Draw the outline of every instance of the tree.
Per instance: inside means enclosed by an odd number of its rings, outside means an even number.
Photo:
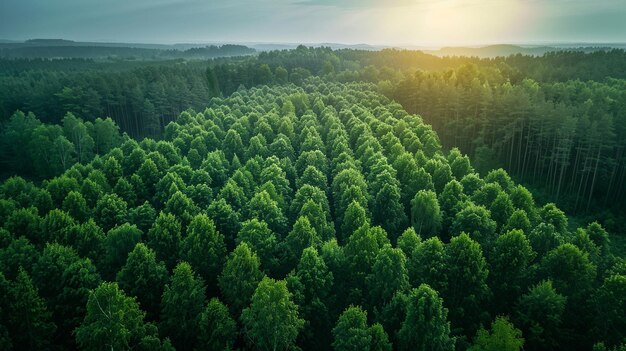
[[[217,231],[213,222],[207,215],[199,214],[194,217],[187,229],[187,234],[181,245],[181,258],[191,264],[197,272],[205,281],[211,293],[217,292],[217,277],[221,271],[226,257],[226,249],[223,235]]]
[[[292,230],[285,239],[284,244],[286,251],[287,260],[282,264],[292,268],[299,260],[303,250],[309,247],[318,247],[321,243],[321,241],[315,230],[311,225],[307,217],[300,217],[294,224]]]
[[[181,241],[181,225],[174,215],[167,213],[161,212],[147,233],[147,244],[156,254],[158,260],[166,262],[166,267],[170,269],[173,268],[178,260],[180,249],[179,249]]]
[[[14,282],[10,288],[9,298],[11,302],[8,306],[7,316],[8,328],[14,345],[27,350],[38,350],[47,348],[51,346],[52,338],[56,328],[55,324],[51,320],[51,315],[46,308],[45,302],[39,295],[38,290],[34,287],[31,279],[25,270],[20,269]]]
[[[74,332],[77,345],[83,350],[103,350],[131,349],[141,346],[147,337],[154,337],[156,330],[152,325],[144,323],[145,313],[139,309],[138,305],[133,298],[125,296],[116,283],[104,282],[90,294],[87,304],[87,312],[82,323]]]
[[[76,261],[71,264],[65,269],[61,278],[63,289],[53,301],[56,305],[54,315],[58,325],[57,333],[62,339],[61,343],[72,345],[74,341],[66,337],[79,326],[85,316],[88,299],[91,292],[101,284],[101,278],[90,259],[84,258]]]
[[[343,241],[345,242],[356,230],[369,223],[365,210],[357,201],[352,201],[345,211],[341,229]]]
[[[350,306],[341,314],[332,332],[334,337],[334,341],[332,345],[335,351],[369,350],[372,342],[372,337],[367,326],[367,313],[357,306]]]
[[[280,235],[284,235],[287,227],[287,221],[282,211],[278,206],[277,202],[272,199],[267,191],[264,190],[257,193],[250,201],[248,205],[249,218],[257,218],[266,222],[272,230]]]
[[[80,192],[75,191],[71,191],[66,197],[63,202],[62,209],[70,215],[75,219],[82,222],[88,219],[90,211],[88,207],[85,199]]]
[[[207,304],[200,316],[198,342],[197,349],[216,351],[223,350],[228,350],[233,347],[237,334],[237,325],[230,315],[227,307],[216,298],[212,298]]]
[[[443,307],[443,301],[439,296],[437,292],[425,284],[421,284],[418,288],[414,288],[410,293],[408,297],[406,309],[406,317],[398,334],[398,338],[400,349],[409,350],[454,350],[455,339],[450,336],[450,324],[447,319],[448,310]]]
[[[179,350],[193,350],[197,342],[199,331],[200,319],[205,303],[205,289],[203,280],[197,277],[189,264],[183,261],[178,264],[174,270],[172,276],[170,283],[165,286],[162,297],[161,304],[161,317],[159,326],[163,334],[170,337],[174,346]]]
[[[105,240],[105,232],[97,225],[93,219],[89,219],[88,221],[74,227],[72,231],[73,241],[73,245],[80,256],[90,258],[94,263],[98,264],[103,259],[105,248],[104,244]]]
[[[125,222],[127,211],[127,203],[115,194],[106,194],[99,199],[94,210],[94,216],[98,225],[106,231]]]
[[[383,305],[390,301],[396,292],[403,292],[409,289],[408,273],[406,266],[406,258],[402,250],[388,246],[384,246],[378,253],[370,275],[367,278],[369,296],[371,306],[378,306]]]
[[[523,330],[526,337],[527,345],[530,350],[547,350],[558,349],[559,341],[562,336],[561,324],[566,302],[566,297],[558,293],[553,287],[551,281],[547,280],[539,283],[533,287],[524,295],[520,299],[516,309],[516,322]]]
[[[553,225],[557,232],[561,234],[566,234],[567,232],[568,223],[567,218],[564,212],[559,209],[555,204],[549,203],[542,207],[539,214],[544,223]]]
[[[411,222],[417,233],[416,234],[430,236],[437,235],[441,227],[442,221],[442,217],[437,197],[435,192],[428,190],[420,190],[415,195],[415,196],[411,202]]]
[[[521,350],[524,344],[524,340],[522,337],[522,332],[518,329],[504,317],[497,317],[491,326],[491,332],[488,331],[481,327],[477,333],[475,338],[474,345],[468,350],[475,351],[517,351]]]
[[[495,238],[497,223],[491,219],[489,211],[482,206],[471,204],[469,204],[456,214],[455,218],[452,224],[451,231],[452,235],[457,235],[463,232],[469,234],[470,237],[475,240],[483,246],[487,247],[491,247],[496,238]]]
[[[241,226],[240,219],[240,214],[233,209],[224,199],[219,199],[212,202],[207,209],[207,213],[213,220],[218,231],[224,235],[227,248],[230,250],[235,247],[235,239]]]
[[[111,118],[102,119],[97,117],[93,124],[93,129],[90,133],[95,143],[95,147],[96,153],[100,154],[104,154],[114,147],[121,143],[121,138],[119,134],[119,127],[115,124]]]
[[[350,294],[353,294],[352,298],[358,301],[362,296],[366,288],[366,281],[367,277],[371,272],[377,256],[380,249],[389,243],[385,233],[380,227],[371,228],[368,226],[363,226],[352,234],[344,248],[344,252],[349,274],[348,278],[350,282],[349,286],[351,289]]]
[[[389,338],[382,325],[378,323],[374,323],[369,329],[369,333],[371,336],[371,342],[370,351],[392,351],[392,345],[389,341]]]
[[[297,293],[302,296],[302,301],[296,301],[300,307],[299,312],[301,316],[306,322],[303,332],[303,337],[307,346],[325,348],[330,344],[330,335],[327,335],[325,331],[330,329],[329,320],[330,317],[329,304],[333,291],[334,274],[330,272],[326,264],[315,248],[310,247],[305,249],[302,254],[296,270],[296,276],[300,285],[298,292],[289,285],[289,279],[287,279],[288,288],[296,294]]]
[[[42,297],[51,301],[59,295],[63,289],[63,284],[62,277],[65,270],[73,263],[79,260],[77,253],[70,247],[54,243],[48,243],[44,249],[43,252],[33,267],[33,279],[38,288],[38,292]],[[53,303],[50,305],[57,305]]]
[[[323,209],[322,204],[317,203],[312,200],[307,200],[302,207],[297,217],[306,217],[309,221],[315,230],[323,241],[328,240],[335,237],[335,229],[333,223],[328,221],[325,214]]]
[[[238,234],[236,242],[239,244],[244,242],[256,253],[259,258],[264,271],[267,273],[274,271],[279,268],[279,262],[276,256],[278,253],[277,239],[275,235],[264,221],[253,218],[253,219],[243,222],[242,227]]]
[[[409,279],[411,286],[418,286],[425,283],[437,291],[444,291],[447,285],[446,270],[446,256],[443,242],[437,236],[426,240],[419,244],[414,250],[412,254],[412,258],[408,264]]]
[[[529,235],[531,226],[529,218],[524,210],[515,210],[511,215],[507,221],[506,225],[503,229],[504,231],[508,231],[516,229],[521,230],[524,234]]]
[[[303,320],[299,318],[298,311],[298,307],[292,300],[292,294],[288,291],[285,281],[278,281],[265,277],[258,285],[252,297],[250,306],[242,311],[241,317],[241,321],[244,327],[244,333],[251,345],[261,350],[288,350],[294,345],[297,337],[304,324]]]
[[[409,227],[400,235],[397,241],[397,247],[402,250],[405,255],[409,261],[413,256],[414,250],[418,247],[421,242],[421,237],[416,234],[414,228]]]
[[[391,234],[391,240],[394,244],[400,232],[406,228],[408,222],[405,210],[401,202],[401,196],[399,188],[394,184],[385,184],[382,188],[376,195],[374,202],[374,208],[372,220],[374,224],[379,225],[389,233]]]
[[[43,242],[51,242],[68,243],[69,236],[72,228],[76,223],[73,218],[63,211],[56,209],[52,209],[41,221],[41,231]]]
[[[126,223],[118,227],[111,229],[107,234],[104,243],[105,250],[104,261],[105,272],[110,276],[113,277],[126,262],[129,254],[141,240],[142,233],[136,226]]]
[[[122,289],[128,294],[136,297],[143,310],[147,311],[149,319],[156,319],[158,316],[159,307],[164,286],[168,277],[167,269],[162,261],[157,261],[155,252],[150,249],[143,243],[138,243],[133,250],[128,256],[126,263],[117,274],[117,281]]]
[[[513,205],[509,197],[506,193],[500,193],[493,202],[489,208],[489,210],[493,219],[497,224],[498,228],[500,228],[505,225],[512,214],[514,210]]]
[[[183,227],[185,227],[191,222],[198,210],[197,207],[190,198],[180,191],[176,191],[168,200],[165,206],[164,212],[173,214],[176,218],[180,220]]]
[[[448,284],[442,293],[444,301],[450,312],[450,318],[452,325],[463,330],[465,334],[473,334],[478,328],[479,322],[483,318],[484,310],[482,306],[489,296],[489,289],[486,283],[489,272],[480,244],[473,240],[465,233],[452,238],[445,250],[445,268]]]
[[[489,260],[490,270],[489,280],[495,297],[497,312],[510,312],[511,305],[509,301],[517,301],[519,297],[527,288],[531,275],[531,265],[535,255],[530,243],[521,230],[512,230],[502,235],[497,239],[492,253]]]
[[[596,277],[596,268],[589,260],[588,254],[583,252],[578,248],[572,244],[567,243],[559,246],[548,253],[541,262],[539,269],[541,277],[545,279],[551,279],[556,290],[564,295],[577,301],[589,292]]]
[[[229,256],[218,279],[218,284],[224,298],[230,307],[233,315],[237,316],[243,308],[247,306],[259,282],[261,281],[263,274],[260,269],[260,262],[257,256],[246,243],[240,243]]]
[[[555,248],[564,243],[564,239],[560,233],[556,232],[556,230],[552,224],[540,223],[528,234],[528,238],[533,248],[537,253],[539,257],[543,257],[550,251]]]
[[[244,148],[241,136],[237,131],[233,129],[229,129],[224,138],[222,146],[222,150],[224,151],[225,155],[228,160],[232,159],[235,155],[241,159],[244,155]]]
[[[594,301],[597,307],[597,313],[595,322],[598,334],[609,346],[617,345],[624,340],[626,333],[626,275],[615,274],[606,278],[601,286],[597,291],[594,297]]]

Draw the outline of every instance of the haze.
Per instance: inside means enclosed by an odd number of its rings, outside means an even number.
[[[84,41],[109,41],[169,43],[190,42],[266,42],[319,43],[323,42],[437,46],[448,45],[476,45],[498,43],[524,43],[531,44],[580,42],[597,43],[613,43],[626,41],[626,8],[622,0],[391,0],[386,1],[354,0],[129,0],[3,0],[0,4],[0,39],[60,38]]]

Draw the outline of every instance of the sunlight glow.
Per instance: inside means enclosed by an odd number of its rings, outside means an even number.
[[[473,45],[493,43],[516,37],[520,35],[532,25],[531,8],[528,1],[520,0],[453,0],[431,1],[417,0],[412,4],[385,10],[381,25],[386,37],[402,38],[405,44],[419,43],[423,45]]]

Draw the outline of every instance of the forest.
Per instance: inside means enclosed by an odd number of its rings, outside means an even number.
[[[388,49],[375,51],[300,46],[295,49],[209,58],[190,55],[146,60],[71,58],[0,58],[0,344],[1,350],[467,350],[476,351],[567,350],[626,351],[626,183],[626,54],[623,50],[561,51],[538,56],[478,57],[438,57],[417,51]]]

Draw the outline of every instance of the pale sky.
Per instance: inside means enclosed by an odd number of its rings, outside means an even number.
[[[452,45],[476,45],[500,43],[548,43],[587,42],[626,43],[626,0],[346,0],[0,0],[0,39],[60,38],[83,41],[145,42],[154,43],[207,42],[262,42],[317,43],[326,42],[356,44],[439,46]]]

